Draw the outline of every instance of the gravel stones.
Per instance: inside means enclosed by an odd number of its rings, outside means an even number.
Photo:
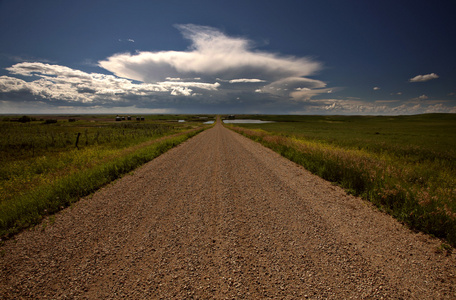
[[[0,263],[0,299],[262,299],[266,298],[291,299],[397,298],[410,299],[456,299],[456,256],[435,252],[441,242],[419,233],[412,232],[387,215],[378,211],[368,203],[350,195],[273,152],[217,124],[214,128],[205,131],[147,164],[56,215],[54,224],[25,231],[0,247],[4,254]]]

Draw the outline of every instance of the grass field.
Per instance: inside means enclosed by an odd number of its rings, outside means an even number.
[[[214,120],[213,116],[202,117],[181,115],[147,116],[141,121],[131,120],[115,121],[116,116],[100,115],[96,116],[37,116],[25,118],[5,116],[0,122],[0,236],[7,236],[40,221],[43,216],[53,213],[115,179],[157,156],[210,126],[202,123],[207,120]],[[187,120],[179,123],[178,120]]]
[[[456,245],[456,114],[429,114],[412,116],[245,116],[239,117],[275,121],[275,123],[225,125],[259,142],[301,165],[312,172],[330,181],[337,183],[351,193],[363,197],[411,227],[446,239],[454,246]]]

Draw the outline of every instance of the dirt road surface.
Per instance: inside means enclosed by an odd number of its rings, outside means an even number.
[[[359,198],[347,195],[343,190],[317,177],[275,153],[217,124],[214,128],[204,132],[110,185],[57,214],[55,218],[22,233],[0,247],[0,299],[306,299],[456,299],[456,254],[437,253],[442,241],[411,231]]]

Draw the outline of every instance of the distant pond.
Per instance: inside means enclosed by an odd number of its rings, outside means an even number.
[[[224,123],[242,123],[257,124],[270,123],[274,123],[274,121],[266,121],[251,119],[237,119],[233,120],[223,120]]]

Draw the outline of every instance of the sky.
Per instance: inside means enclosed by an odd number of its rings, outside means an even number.
[[[200,1],[72,0],[0,0],[0,114],[146,113],[231,114],[316,114],[339,115],[400,115],[430,113],[456,113],[456,0],[419,1],[391,0],[378,1],[324,0]]]

